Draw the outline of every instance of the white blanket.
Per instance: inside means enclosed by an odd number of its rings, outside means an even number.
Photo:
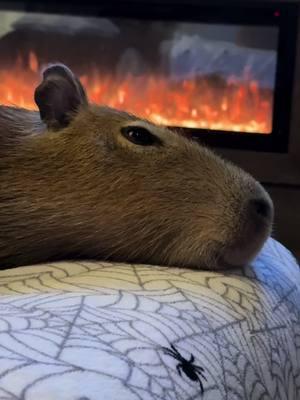
[[[218,272],[197,271],[175,268],[113,264],[101,262],[79,262],[59,263],[0,271],[0,400],[190,400],[195,399],[218,400],[300,400],[300,268],[289,252],[275,240],[269,240],[262,252],[252,266],[240,271]]]

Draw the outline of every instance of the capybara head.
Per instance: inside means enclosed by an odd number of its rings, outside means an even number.
[[[218,268],[245,265],[255,256],[270,233],[273,216],[272,201],[261,185],[248,174],[200,145],[174,132],[127,113],[90,104],[80,82],[66,66],[56,64],[48,67],[43,73],[43,80],[34,93],[39,112],[3,107],[0,111],[0,166],[1,170],[0,187],[0,265],[4,267],[55,260],[83,258],[214,269]]]

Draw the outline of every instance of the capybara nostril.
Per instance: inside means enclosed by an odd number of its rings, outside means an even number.
[[[250,212],[254,215],[258,216],[259,218],[270,219],[272,215],[272,207],[273,209],[271,202],[264,198],[256,198],[258,199],[253,199],[249,200],[249,204]]]

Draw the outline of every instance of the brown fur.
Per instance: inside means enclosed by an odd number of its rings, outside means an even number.
[[[55,260],[82,258],[209,268],[244,264],[253,258],[270,232],[272,220],[272,203],[265,191],[251,176],[208,150],[162,127],[157,126],[126,113],[95,105],[81,104],[68,125],[59,129],[48,128],[40,119],[39,113],[20,109],[4,107],[0,108],[0,266],[5,267]],[[162,146],[138,146],[125,139],[120,132],[120,128],[128,125],[144,126],[161,140]],[[249,199],[263,199],[271,209],[267,218],[260,218],[249,207]]]

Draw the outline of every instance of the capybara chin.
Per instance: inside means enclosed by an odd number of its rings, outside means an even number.
[[[40,112],[8,107],[0,107],[0,225],[0,268],[57,260],[78,259],[93,259],[213,269],[243,265],[250,262],[260,249],[270,233],[273,217],[272,201],[260,184],[244,171],[217,156],[211,151],[169,130],[127,113],[90,104],[80,82],[66,66],[57,64],[44,69],[42,83],[35,89],[35,100]]]

